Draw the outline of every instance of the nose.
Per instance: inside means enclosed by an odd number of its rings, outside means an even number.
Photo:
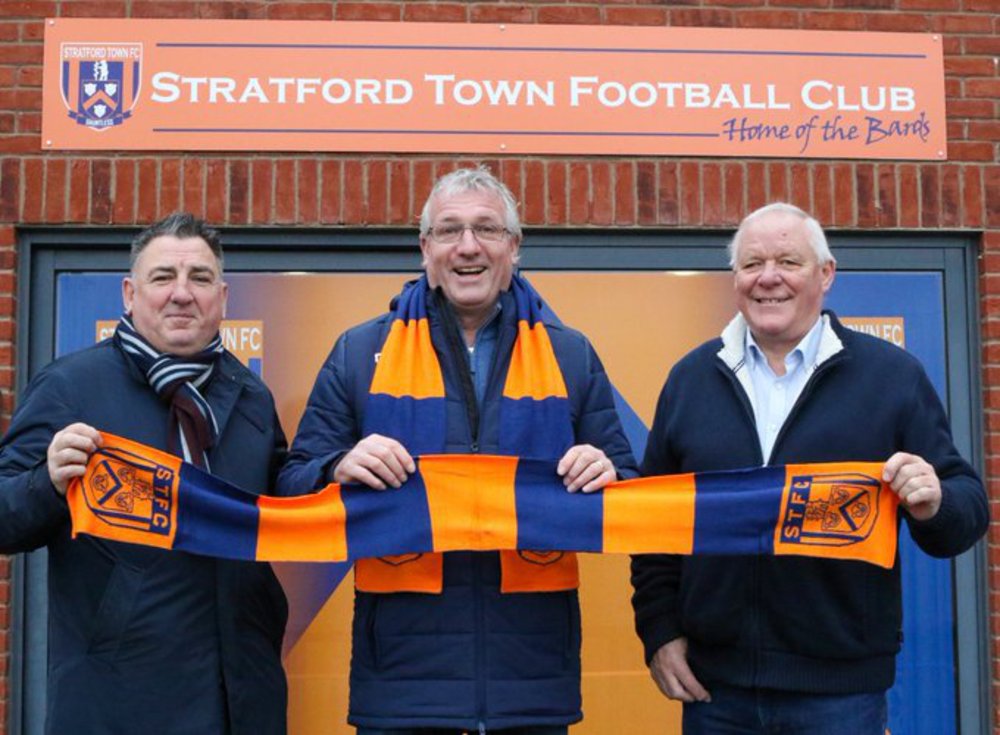
[[[480,248],[480,244],[471,227],[465,227],[462,232],[458,244],[458,249],[460,253],[476,253]]]
[[[781,282],[781,274],[776,262],[772,260],[767,260],[764,265],[758,280],[763,285],[775,285]]]
[[[186,278],[178,278],[175,282],[171,294],[171,300],[176,303],[189,303],[193,300],[193,296],[189,283]]]

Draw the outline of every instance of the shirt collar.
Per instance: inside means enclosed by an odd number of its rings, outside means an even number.
[[[800,365],[807,366],[814,365],[817,359],[822,333],[822,317],[818,317],[816,322],[795,347],[786,355],[785,360],[786,371],[791,371]],[[767,364],[766,357],[754,338],[749,327],[745,333],[745,356],[748,362],[752,362],[757,367]]]

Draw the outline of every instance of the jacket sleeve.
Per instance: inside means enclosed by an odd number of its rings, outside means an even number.
[[[68,508],[64,498],[58,494],[49,477],[47,465],[47,450],[54,434],[66,426],[81,419],[75,412],[74,388],[57,372],[47,368],[35,378],[25,391],[7,432],[0,443],[0,553],[13,553],[32,550],[46,545],[69,520]]]
[[[577,444],[589,444],[601,449],[614,464],[620,479],[636,478],[638,469],[615,406],[611,384],[601,361],[590,343],[584,337],[585,357],[583,362],[585,369],[584,381],[579,388],[578,413],[574,421],[574,439]]]
[[[950,557],[961,553],[975,544],[989,529],[989,507],[983,484],[975,471],[960,455],[955,447],[945,411],[932,385],[922,369],[919,377],[913,381],[913,392],[908,413],[902,422],[900,446],[902,450],[920,456],[934,467],[941,483],[942,503],[939,512],[928,521],[917,521],[904,512],[912,537],[922,550],[935,557]]]
[[[681,636],[679,602],[682,562],[682,556],[663,554],[632,555],[631,566],[632,599],[636,631],[642,643],[647,664],[661,646]],[[677,463],[673,460],[669,445],[668,418],[671,384],[669,378],[660,395],[640,472],[644,477],[678,472]]]
[[[360,440],[360,418],[352,401],[350,384],[352,379],[348,372],[347,359],[347,345],[349,334],[340,337],[318,373],[286,462],[278,475],[276,494],[286,496],[308,494],[329,484],[329,469]]]

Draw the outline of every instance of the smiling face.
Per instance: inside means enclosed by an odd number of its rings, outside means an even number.
[[[456,243],[441,243],[434,239],[433,232],[441,227],[456,226],[492,225],[501,228],[505,228],[505,210],[501,198],[493,192],[470,190],[445,196],[439,195],[432,201],[430,212],[431,232],[421,236],[420,244],[427,277],[431,288],[440,287],[456,312],[464,331],[476,331],[491,313],[501,292],[509,287],[519,246],[519,239],[506,233],[496,242],[478,240],[470,229],[464,230]]]
[[[769,357],[784,358],[801,340],[819,318],[824,295],[829,289],[834,279],[835,265],[833,261],[820,265],[816,254],[809,242],[804,220],[792,213],[774,212],[764,214],[747,224],[739,242],[734,265],[734,283],[738,308],[745,318],[756,341]]]
[[[123,299],[126,312],[131,314],[136,330],[159,351],[181,356],[193,355],[202,350],[214,337],[224,316],[228,287],[222,280],[220,264],[206,242],[200,237],[177,238],[171,234],[152,239],[139,254],[131,274],[123,280]]]

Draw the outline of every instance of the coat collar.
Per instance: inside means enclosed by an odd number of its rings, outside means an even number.
[[[744,365],[745,351],[745,342],[748,326],[743,315],[738,312],[721,333],[722,346],[717,355],[732,372],[739,372]],[[839,325],[834,314],[828,311],[821,313],[822,327],[819,347],[815,364],[806,367],[811,372],[845,348],[837,333],[835,327]]]
[[[228,421],[245,385],[245,374],[239,361],[227,349],[216,363],[216,370],[204,395],[211,406],[219,431],[219,437],[223,434]],[[146,389],[152,391],[145,376],[132,360],[116,346],[131,378]]]

